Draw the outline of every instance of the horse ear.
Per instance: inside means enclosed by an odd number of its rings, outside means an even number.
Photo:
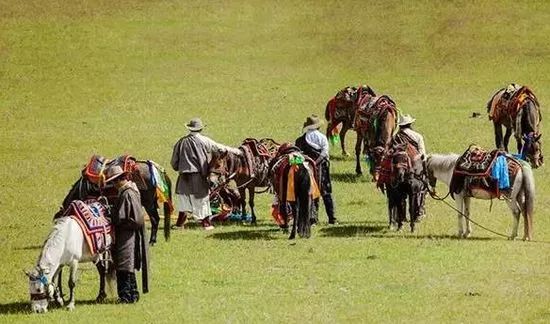
[[[542,135],[543,134],[539,134],[535,136],[535,141],[539,141]]]
[[[30,271],[24,269],[21,271],[23,271],[25,275],[29,278],[32,278],[33,277],[31,273],[30,272]]]

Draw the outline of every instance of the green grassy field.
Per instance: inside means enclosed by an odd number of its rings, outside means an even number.
[[[173,233],[171,242],[161,242],[152,249],[152,290],[136,305],[94,304],[98,277],[91,265],[82,265],[74,313],[57,308],[44,315],[29,314],[28,282],[21,269],[32,268],[51,225],[51,217],[90,156],[95,153],[110,157],[128,153],[168,166],[174,142],[185,133],[184,123],[198,115],[208,124],[206,133],[216,140],[235,147],[246,137],[271,137],[279,141],[295,140],[308,113],[322,114],[327,100],[342,86],[369,83],[377,92],[392,96],[401,110],[417,117],[416,128],[424,134],[429,152],[461,152],[471,143],[493,147],[492,126],[485,116],[485,104],[494,91],[510,82],[529,85],[541,101],[544,118],[550,98],[550,23],[550,3],[543,1],[411,1],[356,2],[352,1],[184,1],[26,1],[0,0],[0,154],[2,158],[0,201],[0,322],[187,322],[249,323],[254,322],[483,322],[529,323],[550,321],[550,244],[506,240],[475,227],[472,239],[456,240],[456,214],[441,202],[427,200],[427,216],[415,234],[388,232],[385,200],[366,176],[354,176],[354,159],[341,157],[339,148],[333,148],[334,193],[340,226],[316,226],[312,239],[290,243],[269,218],[269,195],[258,197],[259,226],[226,225],[207,233],[197,228]],[[550,241],[549,166],[536,170],[535,241]],[[473,201],[472,218],[499,232],[509,233],[512,218],[503,202]],[[351,151],[355,135],[350,131],[347,144]],[[549,142],[543,135],[544,152],[550,152]],[[482,112],[482,118],[471,119],[472,112]]]

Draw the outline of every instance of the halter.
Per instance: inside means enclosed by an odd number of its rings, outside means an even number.
[[[49,292],[50,290],[49,288],[54,285],[52,285],[49,281],[48,283],[48,279],[44,273],[43,269],[39,267],[37,267],[40,276],[38,277],[29,277],[31,282],[40,282],[43,286],[43,288],[37,293],[30,293],[31,301],[44,300],[52,298]]]

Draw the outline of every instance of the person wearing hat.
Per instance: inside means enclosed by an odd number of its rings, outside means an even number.
[[[415,147],[422,156],[422,159],[425,159],[427,157],[426,152],[423,136],[417,132],[412,129],[412,125],[416,119],[411,116],[412,115],[400,115],[398,119],[399,133],[406,135],[406,136]]]
[[[399,129],[397,136],[404,138],[405,141],[412,144],[418,151],[423,161],[427,158],[427,155],[423,136],[419,133],[412,129],[412,125],[416,119],[411,116],[412,115],[400,115],[398,119],[398,123]],[[423,191],[416,194],[414,198],[418,201],[419,209],[417,217],[418,220],[422,219],[425,215],[425,196],[427,192]]]
[[[329,145],[327,138],[323,133],[319,131],[322,122],[318,116],[313,114],[307,118],[303,125],[303,135],[296,139],[295,144],[306,155],[315,161],[317,169],[318,183],[328,219],[328,224],[337,224],[337,219],[335,218],[334,203],[332,197],[332,188],[330,176]],[[311,223],[318,223],[319,199],[314,200],[314,216]]]
[[[122,167],[118,165],[110,166],[106,171],[106,183],[113,183],[118,192],[118,196],[115,206],[112,210],[112,222],[114,226],[114,247],[112,250],[116,270],[118,299],[119,303],[136,303],[139,299],[139,293],[136,280],[135,271],[141,269],[142,275],[142,287],[143,293],[148,293],[148,254],[144,226],[144,211],[141,204],[141,200],[139,191],[135,183],[127,178],[127,173],[123,171]]]
[[[211,223],[210,216],[212,215],[209,198],[209,186],[207,178],[209,170],[209,165],[213,153],[222,154],[220,153],[230,152],[238,155],[242,154],[240,150],[223,145],[216,142],[201,133],[204,127],[200,118],[193,118],[185,125],[190,133],[181,138],[175,143],[171,160],[171,165],[173,169],[179,173],[176,186],[176,192],[178,204],[178,219],[174,227],[182,228],[188,216],[193,216],[200,220],[204,229],[209,230],[214,228]]]

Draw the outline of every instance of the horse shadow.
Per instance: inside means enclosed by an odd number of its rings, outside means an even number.
[[[28,245],[30,246],[16,247],[15,250],[39,250],[43,247],[39,245]]]
[[[4,304],[0,304],[0,315],[4,315],[29,314],[34,314],[31,309],[30,301],[20,301]],[[100,303],[93,299],[88,300],[76,300],[75,303],[77,305],[96,305],[113,304],[117,301],[113,300]],[[48,311],[55,310],[60,311],[64,311],[65,307],[55,305],[55,303],[50,303],[50,306],[48,307]]]
[[[246,230],[240,230],[228,232],[224,232],[214,233],[206,237],[219,240],[268,240],[266,241],[279,239],[276,234],[280,232],[280,229],[276,228],[270,229]]]
[[[352,161],[353,159],[353,157],[344,155],[331,155],[330,158],[331,161]]]
[[[353,224],[336,226],[324,227],[319,230],[320,236],[325,237],[344,237],[369,236],[373,233],[377,233],[382,232],[387,229],[387,225],[383,222],[368,222],[364,224]]]
[[[385,235],[383,234],[375,234],[368,236],[374,238],[397,239],[402,239],[425,240],[453,240],[460,241],[458,240],[469,241],[495,241],[502,240],[501,238],[485,237],[477,237],[461,238],[455,235],[444,234],[438,235],[439,234],[433,235],[435,234],[418,235],[405,230],[397,232],[393,231],[387,230]]]
[[[358,175],[354,173],[340,173],[336,172],[338,173],[331,173],[330,176],[332,181],[350,183],[368,183],[372,182],[369,176]]]

